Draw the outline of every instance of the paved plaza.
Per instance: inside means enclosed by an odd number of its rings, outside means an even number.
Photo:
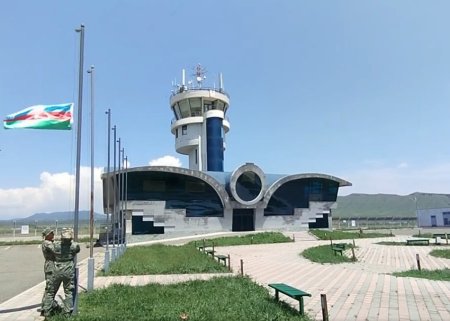
[[[431,320],[442,321],[450,321],[450,282],[391,276],[391,272],[408,270],[417,267],[416,254],[420,256],[422,269],[437,269],[450,268],[450,260],[430,256],[429,252],[434,248],[441,248],[445,246],[389,246],[375,244],[381,241],[404,241],[408,236],[372,239],[357,239],[355,252],[357,263],[329,264],[319,264],[311,262],[299,255],[305,249],[318,245],[329,244],[329,241],[318,241],[306,231],[286,234],[290,236],[295,235],[295,242],[289,243],[243,246],[217,247],[218,254],[230,255],[232,269],[236,275],[240,270],[240,263],[242,259],[244,272],[256,282],[264,286],[270,283],[285,283],[312,294],[311,298],[305,297],[305,311],[316,320],[322,320],[321,300],[320,295],[326,293],[330,321],[352,320],[387,321]],[[41,300],[44,287],[43,282],[0,305],[0,320],[33,320],[37,317],[36,306]],[[172,283],[195,279],[206,279],[216,275],[212,274],[197,274],[195,275],[166,275],[107,277],[95,277],[94,287],[99,288],[115,283],[129,284],[135,286],[153,282]],[[80,274],[80,286],[86,289],[87,277],[86,270],[87,260],[79,262]],[[95,267],[98,271],[103,267],[103,252],[95,253]],[[280,298],[298,309],[298,302],[281,294]],[[171,241],[181,243],[184,239],[177,239]],[[348,250],[344,253],[350,256],[352,251]]]

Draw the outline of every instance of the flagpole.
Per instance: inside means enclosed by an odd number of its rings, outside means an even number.
[[[93,258],[93,241],[94,205],[94,66],[91,66],[87,72],[90,74],[91,78],[91,118],[91,168],[90,175],[91,173],[90,181],[90,185],[91,189],[90,194],[90,248],[90,258]]]
[[[78,103],[77,136],[76,168],[75,187],[75,198],[74,221],[74,241],[78,241],[79,217],[79,206],[80,170],[81,148],[81,138],[82,116],[82,105],[83,83],[83,75],[84,53],[84,25],[81,25],[80,28],[75,31],[80,33],[80,46],[79,69],[79,80]]]
[[[114,261],[116,257],[116,250],[115,246],[116,238],[116,230],[115,226],[116,218],[116,207],[117,195],[116,174],[116,136],[117,128],[115,124],[112,129],[114,131],[113,140],[114,144],[113,147],[113,178],[113,209],[111,222],[112,224],[113,250],[112,248],[111,260]]]
[[[75,198],[74,221],[74,240],[78,241],[79,208],[79,196],[80,174],[81,145],[81,136],[82,114],[82,102],[83,84],[83,80],[84,46],[84,26],[85,25],[81,24],[79,29],[74,30],[80,33],[80,46],[79,69],[79,82],[78,103],[77,136],[76,170],[75,187]],[[75,270],[74,280],[73,297],[73,309],[72,314],[76,315],[78,311],[78,282],[79,270],[77,266],[77,259],[75,256],[74,260]]]
[[[123,251],[124,237],[124,219],[123,221],[124,215],[124,195],[125,197],[124,188],[125,175],[124,168],[125,164],[124,163],[124,149],[122,146],[122,160],[121,158],[122,163],[122,167],[121,190],[121,198],[122,202],[121,209],[121,213],[120,217],[121,221],[121,237],[122,249]]]
[[[120,254],[120,249],[121,239],[119,236],[121,232],[121,224],[120,220],[121,214],[121,156],[120,158],[121,152],[121,138],[118,138],[117,142],[118,144],[118,192],[119,192],[118,197],[119,202],[118,205],[118,213],[117,217],[118,221],[118,230],[117,228],[118,234],[118,242],[119,252]]]
[[[128,177],[128,156],[126,156],[125,159],[125,214],[126,216],[127,214],[127,203],[128,199],[127,195]],[[126,221],[127,217],[125,216],[124,223],[124,234],[126,237]],[[125,239],[125,246],[127,242],[127,239]]]
[[[90,185],[91,189],[90,194],[90,222],[89,226],[90,246],[90,255],[88,261],[88,274],[87,291],[89,292],[93,290],[94,286],[94,269],[93,246],[93,240],[94,218],[94,108],[94,66],[91,66],[89,70],[87,71],[90,75],[91,99],[91,158]]]
[[[105,272],[109,272],[109,259],[110,261],[109,254],[109,224],[110,202],[110,153],[111,119],[111,110],[109,109],[105,112],[108,116],[108,136],[107,134],[108,139],[107,150],[108,150],[107,163],[107,176],[106,180],[107,184],[106,183],[107,197],[107,209],[106,213],[107,217],[106,228],[106,244],[104,260],[104,268]]]

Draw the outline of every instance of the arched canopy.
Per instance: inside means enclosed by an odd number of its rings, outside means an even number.
[[[222,185],[210,176],[202,172],[183,168],[164,166],[149,166],[132,168],[127,170],[127,200],[158,200],[166,202],[166,208],[181,208],[186,209],[186,216],[223,216],[223,209],[229,205],[229,197]]]
[[[338,189],[341,186],[351,186],[351,183],[333,176],[321,174],[297,174],[283,177],[273,183],[267,190],[264,196],[263,202],[264,212],[265,215],[293,215],[295,208],[309,208],[309,201],[326,202],[335,202],[337,197]]]

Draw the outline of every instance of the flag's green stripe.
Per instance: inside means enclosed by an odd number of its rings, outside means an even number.
[[[59,120],[36,120],[26,121],[21,120],[21,121],[4,121],[4,127],[8,129],[22,128],[39,129],[56,129],[67,130],[71,129],[71,125],[70,120],[61,121]]]

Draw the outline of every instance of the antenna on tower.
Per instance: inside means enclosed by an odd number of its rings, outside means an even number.
[[[197,81],[197,85],[200,89],[202,87],[202,83],[206,78],[206,70],[200,65],[202,64],[198,64],[195,69],[195,73],[192,75],[195,76],[195,80]]]
[[[219,90],[222,92],[224,90],[223,81],[223,77],[222,73],[219,73]]]

